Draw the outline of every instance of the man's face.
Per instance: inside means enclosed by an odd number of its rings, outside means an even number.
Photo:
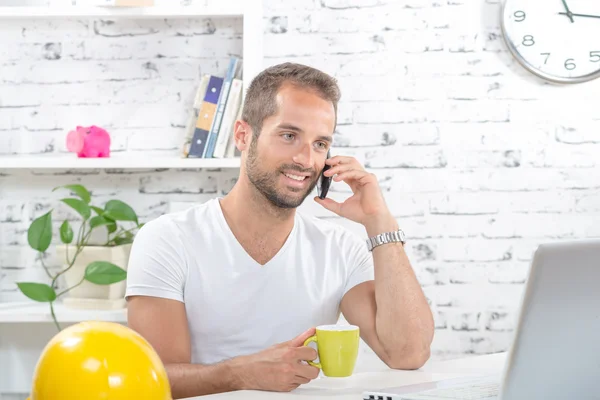
[[[313,92],[287,84],[282,87],[277,95],[278,113],[264,120],[261,133],[258,138],[253,137],[249,147],[246,165],[247,174],[251,183],[274,205],[281,208],[297,208],[315,187],[320,173],[324,166],[326,155],[332,141],[332,136],[335,125],[335,111],[332,103],[323,99]]]

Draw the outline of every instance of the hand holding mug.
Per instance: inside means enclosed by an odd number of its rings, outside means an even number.
[[[303,346],[304,342],[315,333],[315,329],[311,328],[290,341],[277,344],[255,354],[244,357],[245,371],[241,376],[244,388],[255,390],[276,391],[290,391],[318,377],[319,370],[316,366],[306,365],[303,361],[309,362],[317,358],[317,352],[312,348]]]

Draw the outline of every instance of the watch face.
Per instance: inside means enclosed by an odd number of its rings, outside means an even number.
[[[513,56],[529,71],[547,80],[560,83],[576,83],[586,81],[600,77],[600,0],[505,0],[502,11],[502,27],[505,40]]]

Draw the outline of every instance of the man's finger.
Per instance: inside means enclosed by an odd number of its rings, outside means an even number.
[[[312,380],[317,378],[320,372],[320,369],[316,367],[309,365],[305,365],[301,364],[298,367],[297,371],[296,369],[296,375],[299,376]]]
[[[296,359],[300,361],[312,361],[316,359],[318,355],[317,351],[313,348],[308,346],[297,347],[295,354]]]
[[[313,327],[309,329],[288,342],[288,345],[292,347],[299,347],[303,346],[305,341],[316,333],[316,329]]]

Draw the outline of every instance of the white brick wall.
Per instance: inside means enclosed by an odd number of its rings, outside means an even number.
[[[434,346],[434,358],[507,350],[531,254],[539,242],[600,236],[600,161],[600,116],[592,96],[600,90],[600,81],[569,87],[548,85],[521,69],[504,48],[498,23],[499,1],[298,0],[294,1],[265,0],[265,66],[289,60],[311,64],[338,77],[342,90],[336,151],[355,156],[379,176],[388,204],[409,237],[408,251],[435,314],[437,331]],[[0,153],[64,152],[64,134],[77,124],[101,124],[113,134],[114,152],[178,151],[192,96],[201,73],[223,73],[229,54],[241,54],[242,21],[235,19],[195,19],[159,21],[3,21],[0,25]],[[20,299],[13,280],[44,278],[33,251],[26,246],[26,231],[30,220],[54,206],[59,195],[50,191],[55,186],[81,181],[102,201],[116,196],[132,204],[145,221],[168,211],[170,202],[201,201],[226,193],[235,182],[235,171],[0,171],[0,302]],[[347,196],[348,188],[336,183],[333,196]],[[328,213],[307,204],[307,210],[331,219]],[[349,221],[336,220],[359,233],[361,229]]]

